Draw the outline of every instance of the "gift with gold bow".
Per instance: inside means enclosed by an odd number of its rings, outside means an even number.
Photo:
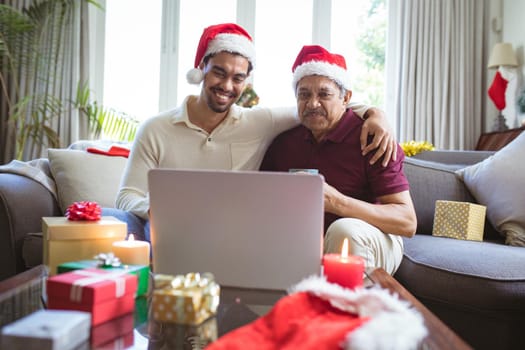
[[[189,273],[185,275],[156,275],[154,279],[154,287],[152,303],[152,314],[155,321],[194,325],[198,325],[216,314],[219,303],[220,295],[220,287],[214,280],[214,276],[210,273]]]

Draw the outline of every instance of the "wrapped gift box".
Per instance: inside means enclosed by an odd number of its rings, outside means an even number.
[[[125,338],[129,338],[129,334],[131,334],[131,344],[127,344],[129,346],[133,344],[134,317],[133,313],[128,313],[128,314],[100,324],[91,328],[91,345],[94,347],[98,347],[104,344],[121,341]]]
[[[212,317],[198,325],[188,325],[172,323],[164,323],[153,321],[150,324],[150,335],[153,330],[157,342],[163,344],[166,349],[183,349],[187,348],[196,349],[203,349],[218,339],[218,329],[216,317]]]
[[[135,310],[134,315],[136,324],[143,324],[147,323],[148,319],[148,315],[150,302],[151,298],[147,295],[145,296],[137,296],[135,299]]]
[[[47,350],[60,350],[77,349],[80,344],[87,342],[90,336],[91,316],[88,312],[57,310],[40,310],[6,326],[2,330],[1,349],[20,350],[32,349]]]
[[[468,240],[483,241],[486,207],[482,205],[465,202],[439,200],[436,201],[435,212],[432,235]]]
[[[108,271],[101,269],[87,269],[83,270],[77,270],[53,276],[47,280],[48,309],[54,309],[77,310],[90,312],[92,316],[92,325],[97,325],[110,320],[134,311],[135,301],[135,295],[137,287],[137,276],[121,271]]]
[[[69,220],[65,217],[42,217],[43,244],[43,256],[44,264],[48,266],[51,275],[55,274],[58,265],[65,262],[86,259],[91,259],[98,253],[112,251],[112,242],[124,240],[127,233],[127,227],[126,223],[109,216],[106,216],[97,221],[73,221]]]
[[[132,331],[114,338],[103,344],[96,346],[96,349],[105,350],[113,350],[134,349],[134,340],[135,342],[134,332]]]
[[[170,322],[182,324],[197,325],[216,314],[217,308],[219,303],[220,289],[219,285],[215,283],[211,274],[206,274],[202,276],[197,273],[191,273],[184,276],[182,275],[173,276],[165,275],[156,275],[152,303],[152,312],[154,320],[160,322]]]
[[[76,270],[91,268],[101,268],[105,270],[112,271],[125,271],[138,277],[138,284],[136,296],[145,295],[147,294],[149,282],[149,273],[150,271],[149,266],[139,265],[122,265],[115,267],[110,266],[108,267],[104,266],[100,266],[100,260],[82,260],[80,261],[68,262],[58,265],[57,269],[57,273],[59,274]]]

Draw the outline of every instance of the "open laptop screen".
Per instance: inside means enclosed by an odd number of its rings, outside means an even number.
[[[155,169],[149,172],[150,217],[153,269],[155,273],[172,274],[184,274],[190,272],[212,272],[219,284],[226,286],[284,290],[307,276],[319,273],[322,255],[323,225],[323,179],[318,175],[266,172]]]

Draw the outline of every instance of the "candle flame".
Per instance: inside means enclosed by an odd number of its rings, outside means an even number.
[[[129,234],[128,240],[130,241],[134,241],[135,239],[134,240],[134,235],[133,234]]]
[[[345,238],[343,244],[341,252],[341,257],[343,258],[347,258],[348,256],[348,240],[349,239]]]

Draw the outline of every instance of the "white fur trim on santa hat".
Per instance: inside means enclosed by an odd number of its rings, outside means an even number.
[[[363,317],[370,317],[369,321],[357,329],[347,334],[344,344],[345,349],[416,349],[421,340],[426,336],[427,332],[422,316],[405,301],[401,300],[395,295],[390,294],[387,290],[376,287],[370,288],[364,288],[348,289],[329,282],[323,277],[317,276],[312,276],[305,279],[290,289],[289,293],[307,292],[327,301],[335,308]]]
[[[227,33],[223,33],[217,35],[214,39],[210,41],[205,54],[203,57],[205,57],[210,54],[214,54],[223,51],[240,54],[248,59],[252,64],[252,66],[255,66],[255,49],[252,41],[246,37],[242,35]]]
[[[233,53],[237,53],[248,59],[251,63],[253,68],[255,65],[255,49],[252,41],[243,35],[227,33],[219,34],[209,43],[203,58],[209,55],[224,51]],[[186,77],[189,84],[200,84],[204,78],[204,73],[200,68],[196,67],[188,71]]]
[[[351,90],[351,80],[348,71],[337,65],[319,61],[311,61],[298,66],[295,70],[293,76],[293,87],[295,92],[298,83],[303,77],[307,76],[316,75],[325,76],[333,80],[347,90]]]

